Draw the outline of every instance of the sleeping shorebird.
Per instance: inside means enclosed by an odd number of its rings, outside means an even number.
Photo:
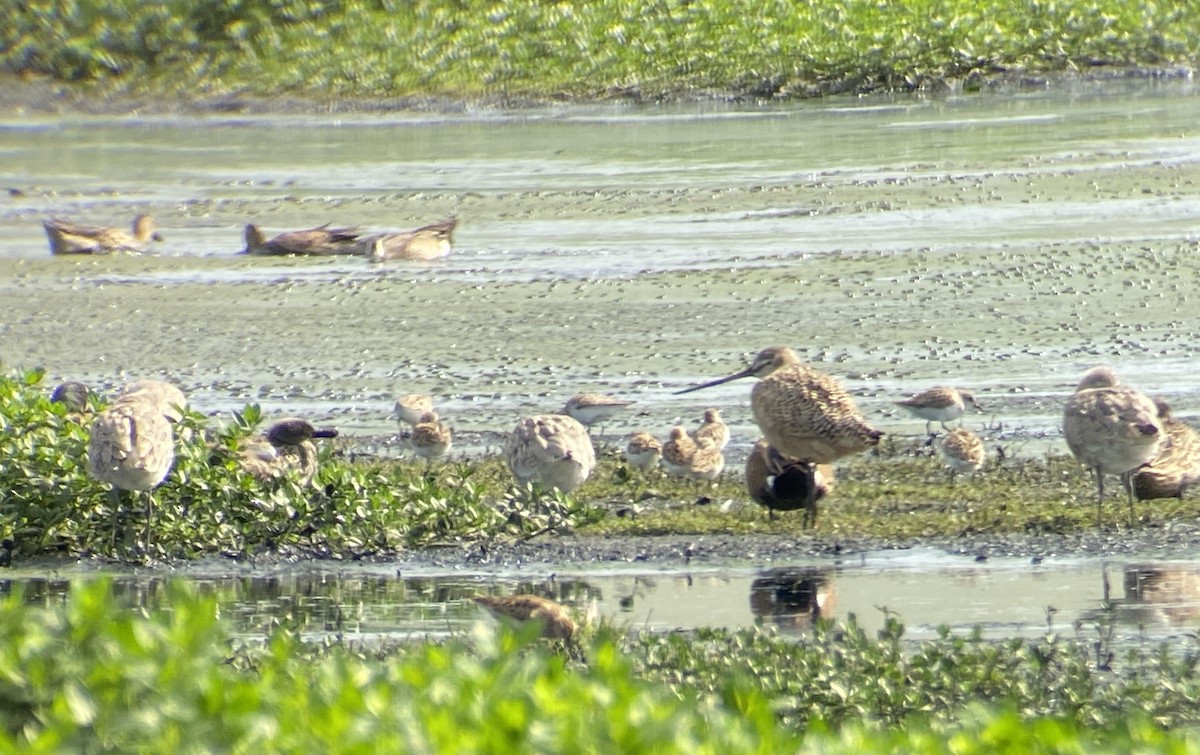
[[[363,254],[357,228],[330,228],[328,223],[315,228],[282,233],[268,240],[263,232],[254,224],[246,225],[244,231],[246,248],[240,253],[257,256],[305,255],[316,256],[345,255]]]
[[[1171,408],[1165,401],[1155,401],[1159,419],[1165,432],[1165,439],[1154,458],[1132,472],[1132,486],[1135,497],[1139,500],[1176,497],[1182,498],[1187,489],[1200,478],[1200,435],[1187,424],[1171,416]]]
[[[1084,374],[1074,393],[1066,402],[1063,423],[1063,433],[1071,453],[1093,472],[1097,487],[1097,526],[1101,521],[1104,474],[1119,475],[1129,497],[1129,517],[1133,521],[1133,492],[1129,473],[1155,458],[1165,434],[1154,402],[1142,393],[1121,384],[1114,372],[1108,367],[1096,367]]]
[[[832,466],[825,464],[817,465],[785,457],[769,445],[765,438],[759,440],[750,452],[745,465],[745,480],[748,493],[753,500],[767,508],[771,519],[775,519],[777,511],[805,510],[802,523],[804,527],[815,527],[817,518],[817,503],[835,486],[835,474]]]
[[[974,473],[981,467],[985,460],[985,450],[982,441],[973,433],[967,429],[958,428],[948,433],[939,446],[939,451],[950,470],[951,480],[958,473]]]
[[[57,385],[50,396],[52,402],[63,404],[71,415],[79,416],[89,411],[89,399],[92,392],[88,386],[80,382],[69,381]]]
[[[690,470],[692,458],[696,452],[697,448],[695,443],[684,427],[676,426],[670,432],[668,441],[663,444],[661,457],[663,465],[668,475],[675,477],[687,477]]]
[[[849,394],[835,379],[802,363],[794,351],[786,347],[771,347],[760,351],[748,367],[731,375],[675,392],[681,394],[750,376],[762,378],[751,392],[751,409],[760,430],[770,445],[784,456],[817,464],[830,463],[842,457],[860,452],[877,445],[883,433],[871,427],[858,410]]]
[[[362,243],[371,262],[380,262],[395,259],[417,261],[427,261],[447,256],[450,252],[457,218],[450,219],[405,232],[381,234],[364,239]]]
[[[292,470],[296,470],[298,482],[303,486],[309,485],[318,470],[318,452],[312,438],[337,438],[338,430],[330,428],[318,428],[303,418],[286,418],[272,424],[262,441],[252,443],[242,451],[238,459],[239,466],[246,472],[262,482],[272,481]]]
[[[86,226],[59,219],[49,219],[42,222],[48,237],[52,255],[81,254],[101,254],[121,252],[141,253],[146,251],[152,241],[162,241],[162,236],[156,232],[152,216],[140,213],[134,218],[131,233],[122,229],[102,226]]]
[[[394,407],[394,414],[400,422],[414,427],[419,421],[422,415],[433,410],[433,402],[430,396],[422,394],[406,394],[396,401]]]
[[[657,466],[662,453],[662,445],[654,436],[647,432],[641,431],[633,433],[629,438],[625,450],[625,458],[630,465],[643,471],[647,471]]]
[[[444,423],[440,421],[436,412],[428,411],[421,416],[419,421],[413,428],[412,435],[410,440],[414,453],[427,461],[427,465],[431,465],[434,460],[446,454],[452,445],[452,434],[450,428]]]
[[[581,485],[590,475],[596,465],[595,450],[585,427],[576,420],[563,414],[551,414],[522,419],[510,435],[505,448],[505,458],[510,470],[519,484],[539,483],[543,488],[569,493]]]
[[[968,403],[978,411],[983,411],[971,393],[965,390],[951,387],[938,386],[928,389],[896,403],[911,412],[915,417],[927,420],[926,433],[931,434],[931,422],[938,421],[944,429],[948,429],[945,423],[962,417]]]
[[[721,449],[712,439],[704,437],[697,441],[696,448],[691,458],[687,472],[687,477],[692,480],[705,481],[711,481],[717,479],[725,467],[725,460]]]
[[[695,430],[691,432],[691,437],[698,443],[705,438],[710,440],[722,451],[728,444],[730,437],[728,426],[722,421],[719,410],[715,408],[709,408],[704,413],[703,423]]]
[[[180,391],[169,384],[156,381],[141,381],[139,389],[126,392],[120,395],[94,418],[91,425],[87,456],[87,470],[90,477],[111,484],[114,501],[114,514],[120,509],[120,490],[146,493],[146,515],[145,546],[149,547],[153,504],[153,490],[164,481],[175,460],[175,444],[171,420],[180,417],[187,404]]]

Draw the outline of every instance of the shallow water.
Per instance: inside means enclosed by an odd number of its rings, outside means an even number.
[[[1005,96],[829,100],[783,106],[579,107],[453,115],[0,118],[0,255],[0,359],[10,366],[46,366],[50,380],[77,379],[108,389],[139,377],[166,377],[184,386],[195,408],[218,417],[257,401],[269,418],[295,413],[334,423],[363,450],[389,456],[403,451],[388,412],[399,393],[429,392],[457,433],[457,454],[493,448],[520,416],[559,408],[570,394],[590,389],[637,400],[637,406],[601,430],[610,440],[639,427],[664,435],[675,422],[697,423],[705,406],[720,405],[733,429],[732,470],[755,439],[745,382],[678,397],[673,390],[738,369],[749,352],[782,341],[846,382],[866,414],[890,434],[918,435],[924,427],[895,408],[894,400],[934,384],[970,387],[987,409],[967,424],[1011,456],[1065,451],[1058,430],[1062,401],[1084,369],[1102,361],[1192,419],[1200,408],[1193,372],[1200,345],[1192,299],[1200,269],[1195,218],[1200,217],[1200,102],[1191,82],[1138,82]],[[879,556],[862,565],[817,565],[837,588],[837,611],[874,621],[885,604],[922,632],[938,623],[995,625],[997,631],[1041,631],[1046,604],[1059,607],[1056,624],[1098,609],[1101,565],[912,567]],[[748,623],[754,569],[690,574],[570,573],[605,614],[658,627]],[[273,232],[330,222],[376,230],[414,227],[453,214],[461,219],[453,255],[440,263],[373,266],[362,259],[255,259],[236,256],[246,221]],[[364,631],[438,631],[476,613],[460,599],[486,582],[516,588],[516,575],[457,573],[397,578],[334,577],[359,595]],[[153,212],[166,239],[155,257],[50,258],[39,222],[49,216],[120,225],[142,210]],[[458,597],[417,603],[418,621],[392,596],[431,590]],[[961,611],[945,581],[970,587],[979,611]],[[688,605],[726,606],[707,618],[672,613]],[[252,627],[257,599],[229,609]],[[291,572],[279,575],[289,596],[306,589]]]

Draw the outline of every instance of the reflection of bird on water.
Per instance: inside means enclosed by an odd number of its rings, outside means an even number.
[[[362,254],[362,249],[357,228],[330,228],[328,223],[318,227],[304,230],[284,232],[268,240],[263,232],[254,224],[246,225],[244,231],[246,248],[240,253],[257,256],[305,255],[318,256]]]
[[[1111,599],[1107,567],[1103,575],[1103,596],[1106,603],[1114,605],[1124,613],[1130,614],[1127,620],[1141,622],[1145,620],[1144,614],[1148,613],[1157,620],[1174,626],[1192,624],[1200,617],[1200,569],[1193,564],[1136,564],[1123,567],[1123,599]]]
[[[318,470],[318,452],[312,438],[337,438],[338,430],[330,428],[317,428],[308,421],[301,418],[287,418],[273,423],[265,435],[265,445],[261,442],[253,444],[241,453],[238,462],[242,469],[260,481],[267,482],[278,478],[291,470],[296,470],[298,483],[308,486]]]
[[[951,387],[937,386],[921,392],[896,403],[909,411],[915,417],[926,420],[926,434],[931,433],[931,422],[939,422],[944,430],[947,430],[946,422],[961,418],[965,411],[966,405],[970,404],[978,411],[983,411],[972,394],[965,390]]]
[[[662,445],[654,436],[647,432],[641,431],[633,433],[629,438],[625,450],[625,458],[630,465],[643,471],[647,471],[657,466],[662,453]]]
[[[551,414],[522,419],[511,433],[505,447],[505,458],[511,472],[520,485],[536,483],[549,490],[559,490],[567,494],[580,486],[589,476],[596,465],[595,451],[587,431],[578,421],[564,414]]]
[[[572,655],[576,651],[575,640],[578,627],[566,607],[556,602],[536,595],[523,594],[499,597],[478,595],[473,597],[474,601],[483,606],[494,616],[501,621],[511,621],[519,624],[534,623],[540,625],[540,636],[552,640],[561,640]]]
[[[1096,367],[1085,373],[1064,408],[1063,433],[1070,452],[1093,473],[1097,488],[1097,524],[1100,524],[1103,495],[1103,480],[1105,475],[1119,475],[1129,497],[1129,519],[1133,520],[1133,492],[1128,473],[1154,458],[1164,435],[1155,403],[1142,393],[1121,384],[1113,371],[1106,367]]]
[[[809,626],[818,618],[831,618],[836,604],[836,591],[824,570],[813,568],[784,568],[765,571],[751,583],[750,606],[754,615],[758,618],[794,628],[803,628]]]
[[[777,511],[805,510],[803,521],[804,526],[815,526],[817,517],[817,502],[833,489],[835,482],[834,468],[827,464],[817,465],[785,457],[767,443],[766,439],[759,439],[748,456],[745,467],[745,479],[748,493],[751,498],[768,509],[770,518],[774,519]]]
[[[818,464],[832,462],[845,456],[861,452],[877,445],[883,433],[871,427],[858,410],[851,397],[835,379],[802,363],[794,351],[786,347],[770,347],[759,352],[748,367],[733,374],[676,392],[685,393],[749,376],[762,378],[751,392],[751,409],[760,430],[772,447],[787,457]],[[815,488],[810,488],[810,494],[815,495]]]
[[[1165,433],[1165,439],[1154,458],[1132,472],[1132,486],[1134,494],[1138,500],[1165,498],[1182,498],[1186,490],[1200,478],[1200,435],[1187,424],[1172,417],[1170,407],[1165,401],[1155,401],[1159,418]]]
[[[418,261],[431,260],[446,256],[451,250],[453,234],[457,224],[457,218],[450,219],[421,227],[411,231],[381,234],[364,239],[362,243],[370,262],[379,262],[396,259]]]
[[[141,214],[134,218],[131,233],[122,229],[102,226],[86,226],[59,219],[50,219],[42,222],[48,237],[52,255],[76,254],[102,254],[120,252],[144,253],[151,241],[162,241],[162,236],[156,232],[152,216]]]

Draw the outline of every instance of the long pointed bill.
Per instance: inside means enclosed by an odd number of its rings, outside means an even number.
[[[314,430],[312,437],[317,438],[331,438],[338,437],[339,431],[333,428],[326,428]]]
[[[673,396],[687,393],[729,382],[745,377],[751,376],[754,373],[748,368],[731,375],[673,392]]]

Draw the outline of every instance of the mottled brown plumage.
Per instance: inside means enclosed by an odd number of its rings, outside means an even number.
[[[258,256],[302,255],[319,256],[363,254],[357,228],[330,228],[328,224],[309,229],[282,233],[268,240],[263,232],[255,224],[247,224],[244,230],[246,248],[240,253]]]
[[[663,444],[661,457],[662,463],[668,475],[675,477],[687,477],[689,473],[692,459],[697,449],[695,442],[683,426],[675,426],[670,432],[668,441]]]
[[[563,414],[550,414],[523,419],[515,427],[506,444],[505,457],[510,470],[519,484],[539,483],[544,488],[571,492],[586,480],[596,466],[595,451],[585,427],[574,419]]]
[[[1135,497],[1139,500],[1177,497],[1182,498],[1188,488],[1200,478],[1200,435],[1193,428],[1172,416],[1169,405],[1162,401],[1155,401],[1159,418],[1165,432],[1165,440],[1152,460],[1136,469],[1132,475],[1132,486]]]
[[[915,416],[927,421],[926,432],[930,432],[932,422],[937,421],[946,430],[946,422],[961,418],[968,403],[978,411],[982,409],[971,393],[965,390],[951,387],[937,386],[918,393],[907,399],[895,403],[908,410]]]
[[[405,394],[395,402],[394,412],[400,422],[414,427],[419,421],[422,415],[433,410],[432,398],[424,394]]]
[[[816,465],[784,456],[770,446],[766,439],[760,439],[748,455],[745,466],[745,481],[748,493],[752,499],[768,509],[771,518],[775,518],[775,511],[804,510],[802,524],[807,527],[817,526],[817,502],[827,495],[835,486],[835,473],[833,467],[826,464]]]
[[[440,258],[449,254],[453,240],[453,233],[457,224],[457,218],[451,218],[440,222],[424,226],[411,231],[381,234],[364,239],[363,243],[370,262],[381,262],[389,260],[403,260],[422,261]]]
[[[1134,389],[1122,385],[1113,371],[1106,367],[1096,367],[1085,374],[1064,407],[1063,432],[1069,451],[1093,472],[1097,487],[1097,523],[1100,523],[1103,494],[1103,479],[1105,475],[1120,475],[1129,497],[1129,517],[1133,519],[1133,493],[1128,473],[1154,459],[1164,434],[1158,415],[1158,409],[1152,400]]]
[[[710,408],[705,411],[702,424],[690,434],[698,444],[702,439],[709,439],[720,449],[725,449],[730,439],[730,433],[728,427],[721,418],[719,408]]]
[[[725,460],[722,451],[711,438],[700,438],[696,445],[696,449],[691,458],[687,472],[687,477],[692,480],[705,481],[711,481],[717,479],[725,467]]]
[[[87,385],[80,382],[71,381],[58,384],[51,394],[50,401],[63,404],[72,415],[81,415],[88,411],[91,391]]]
[[[152,241],[162,241],[162,236],[156,232],[152,216],[141,214],[133,218],[132,233],[119,228],[83,225],[59,219],[50,219],[42,222],[49,241],[51,253],[55,255],[80,254],[102,254],[122,252],[144,253]]]
[[[240,453],[238,460],[239,465],[246,472],[262,482],[270,482],[293,470],[300,485],[309,485],[318,471],[318,449],[311,439],[337,437],[338,431],[332,428],[318,428],[305,419],[292,417],[279,420],[271,425],[262,441],[252,443]]]
[[[625,456],[628,464],[644,471],[649,470],[657,466],[662,453],[662,445],[654,436],[647,432],[641,431],[632,434],[629,438],[625,450]]]
[[[431,463],[435,459],[445,455],[449,450],[452,444],[452,434],[450,428],[444,423],[440,422],[436,412],[428,411],[423,414],[413,429],[410,441],[415,454]]]
[[[589,427],[596,423],[603,423],[635,402],[595,393],[580,393],[569,398],[560,413],[571,417],[585,426]]]
[[[985,459],[985,450],[982,441],[973,432],[960,428],[949,432],[939,445],[939,450],[950,471],[951,479],[958,473],[974,473],[981,467]]]
[[[549,639],[562,640],[569,643],[573,641],[579,628],[566,607],[554,601],[536,595],[517,595],[498,597],[481,595],[472,597],[474,601],[483,606],[498,619],[525,623],[532,622],[540,624],[542,637]]]

